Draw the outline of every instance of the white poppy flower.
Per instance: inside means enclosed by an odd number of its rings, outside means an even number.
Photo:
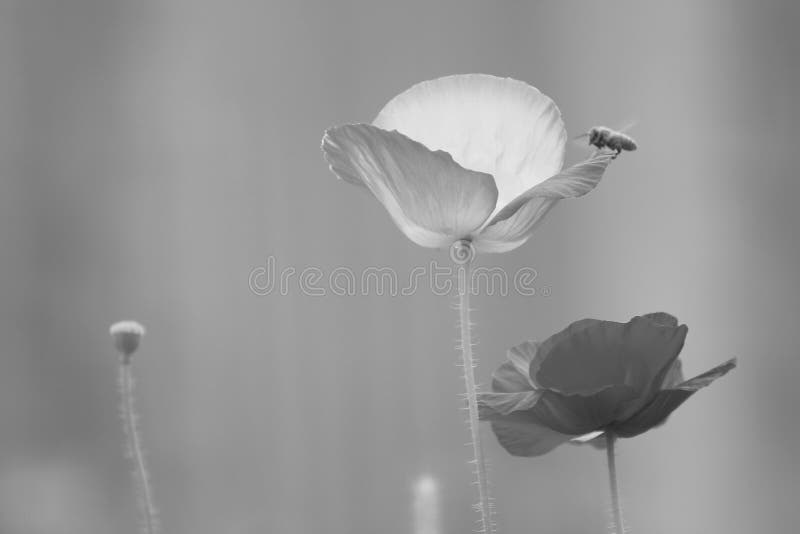
[[[614,155],[609,151],[598,152],[582,163],[563,169],[567,136],[559,110],[553,101],[535,88],[521,81],[482,74],[449,76],[417,84],[390,101],[371,124],[351,124],[327,129],[322,142],[322,149],[332,171],[340,178],[352,184],[367,187],[384,206],[401,231],[414,242],[424,247],[441,248],[460,240],[470,241],[475,250],[483,252],[503,252],[515,249],[527,241],[536,225],[560,199],[583,196],[596,186]]]

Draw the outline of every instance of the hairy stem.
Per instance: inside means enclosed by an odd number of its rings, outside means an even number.
[[[473,343],[471,335],[470,306],[470,294],[472,290],[471,257],[465,263],[458,265],[459,317],[461,339],[460,344],[464,374],[471,440],[473,448],[475,471],[479,495],[479,501],[477,507],[481,515],[481,533],[489,534],[493,532],[488,484],[487,471],[479,428],[478,417],[477,392],[474,374]]]
[[[616,436],[610,432],[606,432],[606,446],[611,498],[612,514],[612,524],[613,534],[624,534],[625,530],[622,516],[616,470],[615,446]]]
[[[119,385],[121,397],[121,409],[127,442],[127,451],[134,463],[134,481],[136,485],[139,502],[140,512],[142,516],[142,533],[147,534],[157,534],[158,528],[155,508],[153,502],[149,479],[142,449],[140,433],[137,426],[137,418],[134,407],[133,386],[133,378],[131,368],[130,359],[126,356],[121,363],[119,371]]]

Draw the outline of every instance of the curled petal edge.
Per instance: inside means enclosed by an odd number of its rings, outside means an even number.
[[[583,196],[593,190],[599,182],[612,159],[613,154],[605,151],[598,151],[586,161],[567,168],[558,174],[538,184],[515,198],[490,218],[478,232],[474,244],[479,252],[506,252],[514,249],[525,243],[535,229],[559,200]]]
[[[520,208],[531,200],[537,198],[542,198],[556,200],[584,196],[595,188],[602,178],[608,166],[613,159],[613,153],[605,151],[596,151],[590,158],[582,162],[564,169],[557,174],[523,192],[502,208],[485,223],[484,227],[489,227],[514,215]]]
[[[507,219],[499,221],[478,232],[473,244],[476,250],[483,253],[499,253],[511,251],[523,245],[558,201],[554,199],[534,198],[521,207]]]
[[[664,423],[670,414],[697,391],[709,385],[717,379],[723,376],[736,367],[738,361],[734,358],[710,370],[684,382],[658,392],[650,403],[626,420],[612,426],[610,430],[620,437],[634,437]]]

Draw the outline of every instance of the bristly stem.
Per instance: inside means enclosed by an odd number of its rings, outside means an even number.
[[[159,529],[149,481],[149,477],[146,466],[142,449],[140,433],[137,426],[137,418],[134,407],[133,386],[133,378],[131,368],[130,358],[126,356],[122,358],[119,371],[119,385],[121,397],[121,409],[127,442],[127,450],[128,454],[134,462],[134,481],[136,485],[142,522],[142,533],[147,534],[157,534]]]
[[[492,512],[490,505],[487,471],[481,439],[478,418],[477,391],[474,374],[473,343],[471,335],[470,304],[470,294],[472,290],[471,264],[474,256],[471,244],[461,242],[461,246],[466,247],[466,257],[459,258],[457,250],[453,256],[458,270],[459,314],[461,351],[469,419],[469,424],[474,457],[475,471],[479,495],[479,501],[477,507],[481,515],[481,533],[490,534],[494,532],[491,516]]]
[[[607,461],[608,465],[612,512],[612,524],[613,534],[625,534],[625,529],[622,516],[616,470],[615,446],[616,436],[610,431],[605,433],[606,441]]]

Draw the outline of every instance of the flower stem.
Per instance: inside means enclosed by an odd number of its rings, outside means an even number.
[[[414,494],[413,512],[414,524],[414,534],[440,534],[439,493],[436,480],[430,476],[425,475],[418,479],[413,488]]]
[[[625,530],[621,509],[616,471],[615,447],[616,436],[611,432],[606,432],[606,446],[611,498],[612,514],[612,524],[613,534],[624,534]]]
[[[471,334],[470,305],[469,301],[472,290],[472,278],[471,274],[472,252],[471,245],[466,244],[469,248],[469,255],[463,263],[456,261],[458,276],[460,339],[467,405],[469,418],[469,426],[473,448],[475,471],[479,495],[479,502],[476,507],[481,515],[481,533],[490,534],[494,531],[492,522],[487,473],[478,420],[477,387],[475,383],[474,370],[475,364],[472,351],[473,345]]]
[[[140,511],[142,515],[142,533],[147,534],[157,534],[158,526],[155,508],[153,502],[149,479],[142,449],[140,433],[137,426],[137,418],[134,407],[133,386],[133,378],[131,368],[130,358],[126,356],[122,359],[119,370],[119,385],[121,397],[121,409],[127,442],[127,450],[128,454],[134,462],[135,466],[133,473],[138,495]]]

